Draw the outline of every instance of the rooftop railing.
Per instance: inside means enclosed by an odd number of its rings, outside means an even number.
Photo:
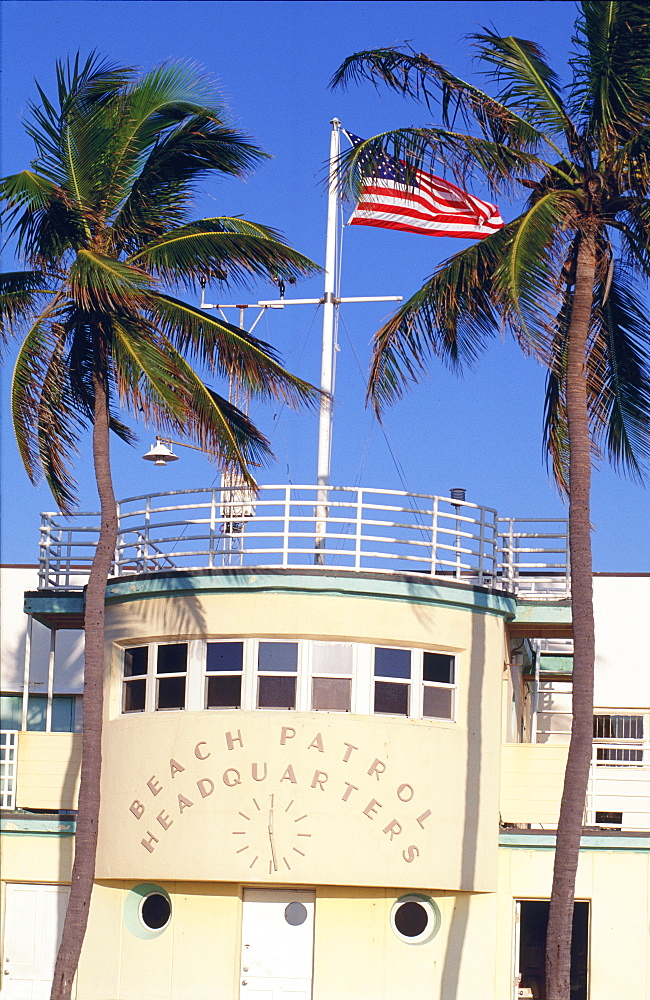
[[[218,567],[299,568],[408,574],[458,580],[544,598],[565,597],[569,592],[566,520],[499,518],[494,509],[447,497],[366,488],[272,485],[259,487],[257,493],[240,486],[170,492],[131,498],[118,503],[119,531],[111,575],[115,577],[168,571],[213,569]],[[64,516],[58,513],[42,514],[39,562],[39,588],[82,588],[87,580],[99,531],[99,514],[94,512]]]

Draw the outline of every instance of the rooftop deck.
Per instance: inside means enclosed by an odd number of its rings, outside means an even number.
[[[267,485],[255,491],[240,486],[178,491],[129,498],[118,503],[119,532],[111,576],[242,566],[247,568],[308,567],[347,572],[366,571],[453,579],[541,599],[561,599],[570,596],[567,520],[500,517],[496,510],[449,497],[365,488],[300,485]],[[39,589],[81,589],[86,583],[99,531],[99,513],[85,512],[68,517],[55,513],[42,514],[39,555]]]

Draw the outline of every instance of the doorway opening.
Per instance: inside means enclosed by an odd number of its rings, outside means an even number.
[[[516,971],[519,977],[519,987],[531,989],[533,1000],[546,1000],[545,977],[545,954],[549,907],[549,901],[524,901],[517,902],[519,921],[519,945],[516,960]],[[589,902],[575,902],[574,908],[571,955],[570,1000],[587,1000],[588,976],[589,912]]]

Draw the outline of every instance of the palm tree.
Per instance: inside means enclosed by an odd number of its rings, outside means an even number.
[[[195,360],[214,375],[228,375],[253,394],[282,399],[294,405],[313,402],[317,391],[284,369],[270,347],[242,330],[210,316],[169,292],[214,278],[227,283],[249,278],[288,279],[315,269],[313,263],[284,244],[273,230],[235,218],[190,219],[190,198],[198,180],[214,173],[240,177],[265,155],[230,126],[209,84],[186,65],[165,65],[138,78],[133,70],[104,63],[93,54],[86,60],[57,64],[57,99],[53,103],[39,86],[40,103],[32,105],[27,131],[36,144],[36,156],[30,168],[1,181],[6,216],[27,270],[1,276],[4,336],[22,335],[12,385],[13,420],[20,453],[32,481],[44,476],[63,511],[71,510],[76,488],[68,467],[85,429],[92,426],[93,461],[101,509],[101,528],[86,591],[83,753],[72,886],[54,978],[52,998],[69,998],[84,936],[94,878],[100,781],[104,655],[104,596],[118,531],[109,455],[109,430],[130,441],[133,435],[117,416],[120,406],[172,433],[183,434],[252,484],[248,464],[268,457],[270,445],[243,413],[205,385],[188,360]]]
[[[590,482],[592,462],[601,452],[639,478],[650,455],[650,377],[647,309],[640,301],[650,275],[650,18],[647,4],[586,0],[579,4],[570,84],[563,86],[536,43],[487,31],[472,36],[495,97],[458,78],[430,58],[407,47],[362,51],[347,58],[332,78],[335,85],[368,79],[438,109],[442,124],[386,132],[362,143],[345,156],[346,177],[353,194],[385,153],[427,170],[441,162],[463,188],[477,169],[495,193],[526,194],[526,202],[520,214],[500,230],[449,258],[376,334],[368,395],[377,412],[401,396],[406,384],[419,381],[432,354],[457,369],[476,360],[489,338],[504,327],[548,368],[545,439],[550,463],[560,487],[568,495],[574,634],[573,725],[558,827],[547,941],[546,992],[547,1000],[569,1000],[571,926],[580,840],[592,742],[594,643],[590,525]]]

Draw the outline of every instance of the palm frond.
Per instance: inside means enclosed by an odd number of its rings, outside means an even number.
[[[154,145],[141,169],[136,170],[140,162],[134,158],[133,176],[124,180],[118,190],[119,195],[127,190],[128,194],[119,207],[112,227],[115,243],[131,252],[141,248],[143,244],[185,221],[186,208],[195,182],[211,172],[240,177],[249,172],[265,155],[247,137],[207,115],[195,115],[170,132]],[[107,209],[113,209],[107,198]]]
[[[38,483],[42,477],[42,469],[40,464],[38,434],[38,415],[42,386],[53,358],[61,356],[66,338],[65,328],[62,324],[50,322],[40,315],[27,332],[16,358],[11,385],[11,403],[13,427],[19,451],[27,473],[33,483]]]
[[[551,190],[535,200],[529,209],[518,218],[516,228],[496,269],[494,276],[503,300],[509,302],[518,316],[521,332],[520,342],[525,349],[533,352],[543,360],[549,361],[549,349],[557,317],[561,310],[563,299],[561,274],[572,239],[575,225],[576,207],[574,199],[564,192]]]
[[[344,86],[368,80],[377,87],[381,84],[424,103],[430,108],[434,104],[440,104],[444,126],[453,125],[457,117],[468,126],[476,121],[485,137],[495,142],[506,143],[510,148],[533,151],[537,149],[543,137],[535,127],[523,117],[479,89],[456,76],[425,54],[415,52],[410,48],[390,47],[359,52],[348,57],[337,70],[330,81],[330,87]]]
[[[142,267],[166,281],[192,288],[202,279],[214,273],[225,273],[227,284],[249,285],[254,278],[289,279],[316,272],[321,269],[312,261],[283,243],[278,233],[272,229],[240,219],[223,217],[200,220],[169,231],[149,243],[128,258],[129,262]]]
[[[145,271],[109,256],[81,248],[70,270],[70,288],[72,296],[81,309],[99,313],[105,311],[138,309],[145,304],[147,292],[151,289],[151,278]]]
[[[474,364],[499,327],[499,316],[504,306],[493,278],[494,272],[518,226],[515,221],[450,258],[398,311],[375,335],[369,380],[368,399],[378,415],[389,404],[402,397],[406,385],[418,383],[425,374],[429,357],[436,356],[451,368],[459,371]]]
[[[239,328],[171,296],[157,294],[151,298],[152,322],[165,334],[178,350],[206,364],[216,374],[232,378],[255,396],[272,399],[280,399],[293,407],[317,405],[320,393],[314,386],[287,371],[271,346]]]
[[[464,188],[470,187],[478,175],[486,180],[494,194],[517,189],[519,180],[539,177],[552,167],[532,153],[513,149],[507,146],[470,135],[429,126],[416,129],[399,129],[387,131],[365,140],[340,156],[340,174],[343,191],[355,199],[359,198],[365,177],[377,175],[387,158],[404,163],[404,183],[407,188],[414,182],[416,169],[435,173],[441,170],[452,174],[455,183]]]
[[[154,422],[157,428],[180,434],[193,441],[214,461],[226,466],[236,468],[252,485],[253,481],[248,469],[248,463],[262,464],[271,454],[268,442],[243,413],[206,386],[178,352],[163,338],[156,339],[145,328],[134,329],[133,325],[116,322],[114,326],[115,342],[114,356],[119,391],[123,404],[142,416],[146,423]]]
[[[566,111],[565,100],[558,77],[545,60],[543,51],[536,43],[511,36],[504,38],[485,28],[484,32],[471,35],[478,50],[480,62],[492,67],[488,75],[501,89],[498,94],[498,101],[508,107],[514,107],[544,135],[565,139],[572,150],[578,150],[581,145],[574,125]]]
[[[54,294],[49,282],[44,274],[38,271],[24,271],[20,272],[6,272],[0,275],[0,338],[5,341],[8,336],[14,335],[25,319],[40,310],[41,296],[45,295],[49,297]]]
[[[595,440],[603,440],[609,460],[641,482],[650,462],[650,357],[647,334],[647,313],[639,294],[639,284],[628,269],[620,266],[615,268],[609,288],[600,287],[594,319],[595,334],[587,363],[592,390],[592,418]]]
[[[648,109],[650,105],[650,76],[648,69],[650,46],[650,20],[646,3],[605,0],[582,0],[574,40],[576,54],[573,60],[574,77],[571,106],[581,122],[581,129],[602,155],[611,153],[620,141],[627,141],[648,124]]]

